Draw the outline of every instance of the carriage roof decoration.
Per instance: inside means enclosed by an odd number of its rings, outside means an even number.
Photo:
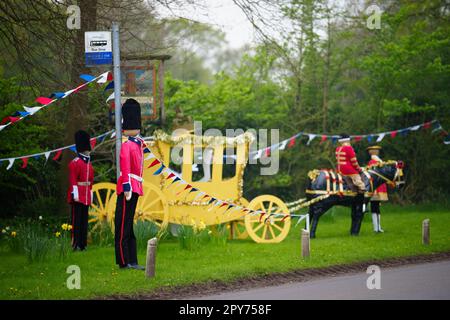
[[[179,176],[195,188],[218,199],[245,207],[251,210],[259,210],[267,214],[267,218],[261,219],[260,215],[245,214],[240,210],[229,210],[225,212],[226,208],[217,207],[212,210],[207,201],[195,201],[195,194],[187,192],[181,193],[185,185],[174,184],[162,174],[154,175],[154,170],[147,169],[154,159],[144,160],[144,196],[140,197],[137,206],[135,220],[150,220],[159,226],[160,230],[166,229],[169,223],[183,225],[202,224],[213,227],[220,224],[228,224],[230,233],[229,237],[233,239],[244,239],[248,237],[259,243],[276,243],[282,241],[288,234],[291,222],[288,208],[282,200],[272,195],[261,195],[249,202],[243,197],[243,176],[248,157],[249,146],[254,139],[252,134],[246,133],[233,138],[213,136],[197,136],[186,132],[178,136],[172,136],[158,129],[150,139],[146,139],[147,144],[153,154],[167,167],[173,170],[173,166],[171,162],[171,152],[174,147],[181,148],[182,160]],[[98,183],[93,186],[94,200],[90,213],[92,217],[90,221],[96,223],[95,228],[104,223],[109,223],[113,229],[116,198],[116,186],[112,183]],[[194,150],[199,150],[204,152],[207,147],[212,151],[211,177],[205,180],[193,180]],[[224,167],[224,153],[227,148],[232,148],[235,156],[234,168],[231,177],[223,177]]]

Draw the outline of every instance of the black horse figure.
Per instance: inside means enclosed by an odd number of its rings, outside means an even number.
[[[351,235],[358,235],[359,233],[364,213],[361,201],[357,201],[357,195],[348,182],[334,171],[325,169],[323,170],[313,170],[308,173],[309,183],[306,192],[308,201],[319,197],[318,202],[312,203],[309,207],[309,214],[311,223],[310,234],[310,238],[315,238],[319,218],[328,210],[333,206],[337,205],[348,206],[352,206],[352,222],[350,231]],[[364,169],[363,180],[365,182],[367,191],[364,198],[365,205],[369,202],[374,190],[384,183],[390,184],[391,186],[402,187],[404,183],[402,170],[404,166],[403,161],[393,161],[391,160],[373,165]]]

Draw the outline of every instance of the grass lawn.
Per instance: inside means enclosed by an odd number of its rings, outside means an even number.
[[[208,245],[194,251],[182,250],[176,240],[162,241],[159,245],[157,255],[156,277],[150,280],[145,278],[143,271],[129,270],[119,270],[114,263],[114,248],[90,246],[86,252],[74,252],[63,262],[55,261],[29,264],[24,256],[12,254],[5,251],[0,251],[0,299],[69,299],[98,297],[112,294],[123,293],[131,294],[155,289],[160,287],[187,284],[215,279],[228,280],[238,277],[304,268],[318,267],[376,259],[450,251],[450,208],[440,208],[433,206],[413,206],[409,207],[387,206],[382,208],[382,226],[385,230],[385,234],[373,234],[370,214],[366,214],[359,237],[349,237],[350,213],[347,208],[338,208],[323,216],[319,224],[317,236],[311,243],[311,258],[307,260],[300,259],[300,225],[296,227],[292,226],[288,238],[278,244],[257,244],[249,240],[234,240],[223,246]],[[70,265],[78,265],[81,270],[81,290],[69,290],[66,286],[67,273],[66,268]],[[421,245],[421,225],[424,218],[430,218],[431,232],[431,246]],[[145,253],[143,249],[139,255],[140,263],[145,264]]]

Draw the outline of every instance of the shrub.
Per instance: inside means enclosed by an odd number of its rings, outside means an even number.
[[[28,224],[22,226],[21,231],[21,236],[23,239],[24,250],[27,258],[30,263],[37,262],[45,260],[45,259],[55,246],[55,242],[50,239],[44,229],[40,224]]]
[[[148,240],[156,237],[156,238],[160,239],[164,237],[167,231],[163,230],[160,230],[158,226],[154,222],[146,220],[138,220],[134,225],[134,233],[136,238],[137,246],[138,250],[146,250]]]
[[[112,230],[111,226],[107,221],[103,221],[96,225],[92,225],[89,235],[92,243],[93,244],[104,247],[114,246],[114,234]]]

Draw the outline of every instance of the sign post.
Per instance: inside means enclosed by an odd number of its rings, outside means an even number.
[[[112,60],[111,31],[93,31],[91,32],[85,32],[85,58],[86,66],[91,66],[103,64],[112,64]]]
[[[119,33],[119,27],[117,22],[113,22],[112,26],[113,46],[113,58],[114,84],[115,118],[116,158],[116,171],[117,179],[119,179],[120,173],[120,152],[122,139],[121,116],[121,81],[120,58]]]

